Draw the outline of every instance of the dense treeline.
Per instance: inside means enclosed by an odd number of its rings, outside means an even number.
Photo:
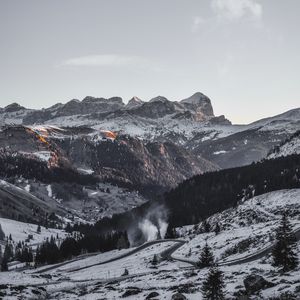
[[[52,236],[38,246],[35,253],[30,246],[23,242],[18,242],[14,248],[12,239],[10,235],[5,246],[3,256],[0,246],[0,265],[2,271],[8,271],[8,263],[15,261],[28,263],[35,262],[35,265],[52,264],[70,259],[83,253],[98,252],[105,252],[117,249],[129,248],[130,244],[128,238],[126,230],[125,232],[113,232],[109,234],[101,235],[92,234],[82,235],[76,232],[62,240]]]
[[[33,158],[27,157],[18,153],[13,153],[4,149],[0,149],[0,178],[8,178],[17,176],[21,176],[27,179],[36,179],[42,182],[48,183],[59,182],[67,182],[76,183],[84,185],[95,184],[98,180],[94,176],[81,174],[74,169],[70,168],[55,166],[48,168],[47,163]]]
[[[131,211],[116,215],[111,218],[105,218],[97,222],[94,227],[98,230],[118,230],[126,228],[138,227],[137,223],[143,219],[148,217],[151,210],[155,212],[151,221],[155,224],[155,215],[162,210],[163,205],[167,211],[170,227],[175,227],[190,224],[194,224],[217,212],[223,211],[225,209],[236,206],[240,200],[249,198],[253,196],[282,189],[296,188],[300,188],[300,155],[292,155],[287,157],[283,157],[271,160],[266,160],[246,166],[207,173],[195,176],[181,183],[177,187],[166,194],[163,200],[149,202]]]
[[[178,187],[170,191],[165,198],[165,205],[170,211],[170,223],[174,226],[178,226],[196,223],[215,213],[237,205],[240,200],[245,199],[268,192],[283,189],[300,188],[300,155],[290,155],[292,156],[278,158],[273,160],[267,160],[247,166],[223,170],[196,176],[178,185]]]
[[[59,262],[64,260],[69,259],[82,253],[101,252],[105,252],[110,251],[116,249],[121,249],[130,247],[128,237],[126,232],[115,232],[110,234],[102,235],[92,235],[76,236],[74,237],[70,236],[66,238],[58,245],[54,237],[49,238],[37,248],[36,255],[36,264],[51,264]]]
[[[1,271],[7,271],[8,269],[8,264],[12,261],[16,261],[20,262],[27,263],[33,262],[33,253],[32,248],[23,243],[19,242],[14,249],[13,244],[11,239],[11,235],[10,234],[10,239],[7,239],[7,242],[4,249],[3,255],[2,256],[1,246],[0,249],[0,266]]]

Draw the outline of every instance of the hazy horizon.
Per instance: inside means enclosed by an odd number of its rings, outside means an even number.
[[[90,0],[40,1],[30,0],[22,2],[14,0],[8,1],[0,0],[0,78],[1,82],[0,97],[0,108],[15,101],[26,107],[38,109],[51,106],[58,102],[64,103],[74,98],[81,100],[87,95],[107,98],[115,96],[122,97],[125,103],[135,95],[145,101],[162,94],[171,101],[185,99],[199,90],[211,99],[216,115],[224,115],[234,123],[245,124],[299,107],[300,99],[300,90],[297,80],[300,76],[300,40],[298,32],[300,2],[296,0],[279,1],[269,0],[214,0],[182,2],[178,0],[152,1],[129,0],[125,2],[120,0],[104,1]]]

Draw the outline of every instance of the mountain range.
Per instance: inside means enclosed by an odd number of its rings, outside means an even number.
[[[234,125],[223,116],[215,116],[211,100],[205,95],[199,92],[181,101],[169,101],[166,97],[158,96],[146,102],[134,96],[126,105],[120,97],[106,99],[87,96],[81,101],[74,99],[64,104],[58,103],[48,108],[37,110],[25,108],[16,103],[0,108],[0,153],[2,174],[9,174],[3,178],[20,187],[25,188],[36,196],[51,202],[56,211],[62,208],[68,213],[79,218],[97,220],[105,216],[110,216],[115,213],[120,213],[154,199],[158,198],[184,180],[198,174],[229,168],[247,165],[276,154],[270,154],[295,134],[300,129],[300,109],[295,109],[276,116],[260,120],[247,125]],[[72,178],[86,176],[89,184],[87,189],[85,181],[70,182],[64,175],[53,177],[53,170],[59,174],[69,174]],[[15,176],[21,176],[17,181]]]
[[[300,232],[299,228],[300,146],[300,108],[244,125],[234,125],[224,116],[215,116],[211,100],[201,92],[179,101],[170,101],[161,95],[146,102],[134,96],[126,105],[119,96],[107,99],[87,97],[80,101],[75,99],[63,104],[59,103],[42,110],[27,109],[15,103],[0,109],[0,247],[1,271],[9,270],[5,276],[0,276],[0,297],[13,297],[17,295],[23,299],[83,299],[87,297],[109,299],[127,298],[132,299],[201,299],[203,280],[207,274],[203,259],[208,247],[223,273],[227,299],[298,299],[300,294],[299,283],[299,265],[284,274],[273,263],[273,250],[276,245],[277,231],[286,216],[290,223],[290,234],[294,233],[293,248],[299,251]]]
[[[125,134],[145,141],[170,142],[187,150],[192,154],[210,161],[221,168],[225,168],[245,165],[264,158],[272,148],[283,141],[300,128],[300,109],[295,109],[276,116],[260,120],[247,125],[232,125],[230,121],[223,116],[214,116],[211,100],[203,94],[199,92],[188,98],[178,101],[170,101],[164,97],[160,96],[153,98],[148,103],[134,96],[126,105],[120,97],[115,97],[107,99],[102,98],[86,97],[81,101],[74,99],[64,104],[59,103],[45,109],[37,110],[27,109],[15,103],[0,109],[0,124],[47,125],[62,127],[85,127],[97,130],[105,130],[115,132],[119,135]]]

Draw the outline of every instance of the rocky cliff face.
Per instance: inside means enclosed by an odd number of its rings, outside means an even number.
[[[109,131],[101,131],[90,128],[63,128],[40,126],[9,126],[0,132],[0,148],[15,155],[18,153],[24,156],[46,162],[50,168],[55,166],[77,170],[89,170],[101,181],[121,183],[148,193],[148,187],[159,192],[173,187],[181,181],[193,175],[218,169],[215,165],[190,153],[183,148],[169,142],[149,142],[125,135],[118,135]]]
[[[98,115],[107,116],[110,112],[115,115],[128,114],[152,120],[156,120],[168,116],[173,115],[184,114],[196,122],[206,121],[214,117],[213,109],[209,98],[201,93],[195,93],[194,95],[179,102],[174,101],[170,101],[166,98],[162,96],[155,97],[148,102],[144,102],[137,97],[133,97],[126,106],[120,97],[115,97],[107,99],[102,98],[86,97],[81,101],[74,99],[64,104],[57,104],[47,109],[32,111],[25,116],[21,121],[25,124],[33,124],[49,122],[57,123],[58,118],[66,117],[84,115],[86,120],[91,119]]]
[[[208,97],[203,94],[199,92],[198,92],[186,99],[180,101],[181,104],[187,109],[194,112],[195,114],[196,120],[205,120],[205,118],[210,117],[214,117],[213,107],[212,106],[211,101]]]
[[[182,147],[169,142],[150,142],[126,135],[118,135],[112,131],[97,130],[87,127],[80,127],[62,128],[50,126],[19,126],[7,126],[0,131],[0,179],[4,178],[12,183],[29,191],[38,198],[47,202],[53,209],[63,215],[68,214],[90,220],[97,220],[102,217],[125,211],[143,203],[147,200],[156,198],[185,179],[193,175],[218,169],[217,166],[200,157],[196,157]],[[10,218],[25,219],[29,216],[30,203],[22,203],[13,194],[11,198],[3,198],[3,206],[13,203],[15,208],[10,211]],[[27,209],[22,214],[22,205]],[[5,214],[0,212],[0,216],[9,216]]]
[[[126,106],[126,109],[136,108],[136,107],[140,106],[145,102],[143,101],[139,98],[135,96],[131,99],[130,99]]]
[[[207,159],[222,168],[227,168],[249,164],[265,157],[271,149],[299,129],[300,123],[300,109],[296,109],[274,117],[268,118],[246,125],[234,125],[224,116],[215,116],[210,98],[199,92],[188,98],[178,101],[170,101],[161,95],[145,102],[135,96],[125,105],[120,97],[106,99],[102,98],[86,97],[82,101],[72,100],[63,105],[59,103],[51,107],[41,110],[30,110],[22,108],[15,104],[7,108],[0,110],[0,124],[31,124],[54,125],[61,127],[87,127],[98,130],[107,130],[140,139],[146,142],[169,142],[183,148],[191,154]]]

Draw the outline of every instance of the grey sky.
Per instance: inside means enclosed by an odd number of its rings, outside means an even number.
[[[12,102],[17,102],[28,107],[37,108],[46,107],[58,102],[65,102],[73,98],[81,99],[86,95],[107,97],[120,96],[126,101],[134,95],[146,100],[161,94],[172,100],[180,100],[200,90],[212,99],[216,114],[224,114],[235,123],[246,123],[262,117],[273,115],[300,106],[300,39],[299,35],[300,21],[300,0],[108,0],[34,0],[0,0],[0,106],[4,106]]]

